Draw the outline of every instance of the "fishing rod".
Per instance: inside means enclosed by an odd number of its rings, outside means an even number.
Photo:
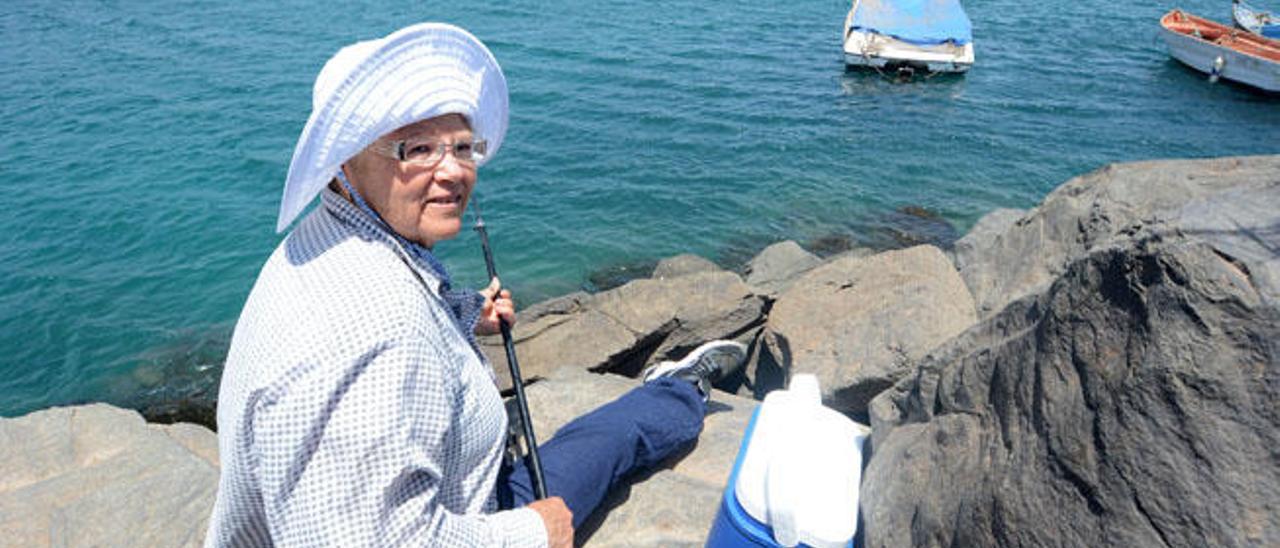
[[[536,499],[546,499],[547,495],[543,471],[538,453],[537,444],[523,386],[510,326],[504,318],[498,317],[512,383],[515,393],[519,415],[527,448],[526,463],[531,473]],[[498,277],[485,224],[482,217],[478,199],[474,201],[475,221],[474,229],[479,236],[490,281]],[[501,286],[493,296],[495,301],[501,293]]]

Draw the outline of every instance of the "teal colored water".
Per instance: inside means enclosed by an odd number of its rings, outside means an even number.
[[[0,219],[0,416],[86,399],[130,402],[138,393],[194,390],[213,382],[232,326],[261,264],[281,238],[273,230],[280,189],[297,135],[308,116],[312,79],[326,58],[345,42],[379,36],[420,19],[454,21],[487,41],[504,67],[512,93],[511,129],[501,154],[481,172],[480,194],[503,278],[525,303],[586,286],[591,272],[691,251],[731,265],[773,241],[843,236],[862,244],[883,245],[897,210],[911,205],[934,211],[960,232],[994,207],[1031,207],[1059,183],[1112,161],[1280,153],[1280,100],[1230,85],[1212,85],[1170,59],[1157,36],[1157,19],[1168,6],[1084,0],[970,2],[978,64],[967,76],[897,84],[870,73],[845,73],[839,43],[846,2],[793,2],[766,7],[714,0],[664,2],[521,2],[491,6],[370,1],[338,6],[315,2],[237,3],[9,2],[0,15],[0,174],[6,187]],[[437,249],[459,278],[476,284],[484,277],[477,239],[470,233]],[[1219,20],[1229,20],[1229,1],[1188,0],[1179,7]]]

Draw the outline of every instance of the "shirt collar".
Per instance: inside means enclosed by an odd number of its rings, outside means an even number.
[[[408,241],[391,231],[384,222],[326,186],[321,195],[323,208],[338,220],[352,226],[368,236],[385,242],[392,247],[411,268],[434,295],[443,301],[470,346],[483,363],[488,363],[474,332],[482,312],[485,298],[476,291],[467,289],[455,290],[450,289],[448,276],[443,264],[426,248]]]
[[[391,231],[381,219],[372,216],[330,188],[325,187],[321,194],[321,203],[325,210],[344,223],[354,226],[361,232],[385,242],[398,252],[405,262],[410,265],[433,293],[442,296],[451,289],[451,281],[443,264],[425,247],[408,241]]]

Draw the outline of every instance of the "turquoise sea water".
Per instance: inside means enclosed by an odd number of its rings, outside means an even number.
[[[280,190],[294,142],[308,114],[312,79],[327,57],[341,45],[427,19],[460,23],[489,44],[506,71],[512,94],[511,130],[501,154],[481,173],[480,193],[503,279],[525,303],[590,285],[590,274],[682,252],[696,252],[731,266],[772,241],[846,238],[858,244],[889,245],[903,207],[925,207],[961,232],[992,207],[1031,207],[1058,183],[1109,162],[1159,158],[1280,153],[1280,100],[1230,85],[1213,85],[1169,59],[1157,35],[1157,18],[1172,5],[1135,6],[1098,0],[969,2],[978,61],[969,75],[902,84],[844,69],[839,47],[846,2],[794,2],[763,7],[725,1],[430,3],[368,1],[341,5],[293,1],[215,6],[194,2],[18,2],[0,10],[0,174],[5,186],[0,217],[0,415],[11,416],[44,406],[90,400],[134,402],[140,395],[202,390],[213,382],[235,319],[261,264],[280,239],[273,231]],[[459,278],[478,284],[484,268],[473,234],[437,249]],[[1212,19],[1229,20],[1229,1],[1191,0],[1179,6]]]

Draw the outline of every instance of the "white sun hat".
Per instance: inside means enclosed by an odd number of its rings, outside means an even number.
[[[487,141],[488,152],[476,162],[483,165],[501,146],[508,124],[508,91],[505,79],[493,55],[477,38],[459,27],[442,23],[423,23],[401,29],[381,39],[359,42],[342,48],[325,64],[316,80],[313,92],[313,109],[297,143],[286,179],[277,224],[277,232],[283,232],[337,174],[341,165],[383,135],[409,124],[448,113],[465,115],[476,137]]]

